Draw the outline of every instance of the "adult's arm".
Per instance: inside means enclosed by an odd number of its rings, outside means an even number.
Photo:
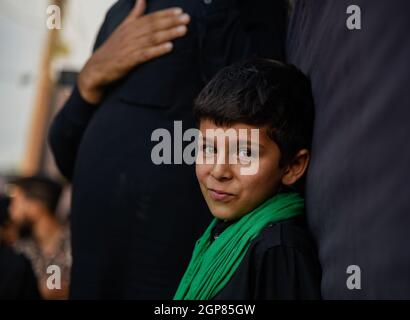
[[[76,85],[70,96],[61,110],[54,119],[49,130],[48,138],[48,142],[54,157],[57,166],[64,177],[71,181],[78,148],[85,130],[94,112],[97,108],[99,104],[88,103],[81,95]],[[115,7],[115,4],[108,12],[99,31],[93,48],[93,52],[99,47],[107,36],[107,29],[108,21]]]
[[[139,0],[134,7],[128,7],[130,2],[126,1],[119,1],[110,9],[98,34],[93,54],[80,72],[77,82],[72,94],[52,123],[49,134],[49,143],[58,168],[67,179],[71,180],[73,173],[77,151],[86,128],[95,111],[103,100],[106,89],[109,85],[122,78],[132,69],[145,62],[168,53],[172,50],[171,40],[183,36],[187,31],[186,25],[190,20],[188,15],[184,14],[180,8],[171,8],[144,15],[145,7],[145,0]]]

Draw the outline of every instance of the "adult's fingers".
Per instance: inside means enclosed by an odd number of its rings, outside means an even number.
[[[146,0],[137,0],[131,12],[130,11],[130,15],[136,18],[142,16],[145,11],[146,7]]]
[[[172,50],[173,46],[171,42],[167,42],[162,44],[150,47],[140,49],[135,52],[135,58],[136,64],[140,64],[148,61],[168,53]]]
[[[144,15],[143,13],[144,13],[146,8],[146,4],[144,3],[140,4],[137,2],[133,9],[130,12],[127,18],[135,21],[138,20],[145,19],[154,17],[154,19],[162,18],[164,17],[178,15],[182,14],[183,12],[182,8],[178,7],[172,7],[149,13]],[[138,6],[140,6],[143,8],[138,8]],[[143,0],[144,2],[147,0]]]
[[[187,32],[188,28],[184,25],[180,25],[180,26],[165,30],[158,31],[153,33],[149,33],[141,37],[138,37],[135,41],[135,45],[139,48],[144,48],[161,44],[175,39],[184,36]]]
[[[179,25],[187,25],[190,21],[190,16],[187,14],[177,14],[160,17],[155,17],[154,14],[151,16],[147,15],[137,20],[135,24],[135,35],[140,36],[162,30],[172,28]]]

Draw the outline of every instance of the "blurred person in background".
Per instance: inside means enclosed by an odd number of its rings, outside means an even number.
[[[284,41],[287,12],[286,1],[214,0],[193,1],[189,0],[166,1],[120,0],[109,10],[97,37],[94,52],[81,71],[72,95],[54,120],[49,133],[49,141],[57,164],[63,175],[71,181],[73,190],[71,224],[73,263],[70,297],[76,299],[120,298],[125,299],[171,299],[189,261],[194,244],[210,221],[211,217],[196,182],[194,166],[184,163],[178,154],[173,154],[173,164],[156,165],[151,158],[151,150],[157,143],[152,141],[151,134],[159,128],[174,132],[174,121],[182,121],[184,130],[195,127],[192,111],[193,99],[216,72],[224,66],[256,56],[281,60],[284,55]]]
[[[0,195],[0,300],[13,300],[17,299],[32,300],[36,300],[41,299],[37,284],[37,281],[30,262],[24,255],[18,253],[4,241],[4,230],[10,219],[8,211],[10,200],[6,195]]]
[[[21,228],[15,222],[10,219],[10,216],[8,210],[4,212],[5,215],[2,224],[1,238],[4,243],[10,246],[14,246],[15,243],[19,240],[20,236],[24,234],[24,230],[21,230]],[[8,196],[4,196],[4,200],[2,197],[2,201],[6,201],[6,198],[9,202],[9,198]],[[6,202],[3,202],[3,206],[4,204]],[[7,203],[7,207],[8,209],[8,205]]]
[[[15,249],[22,253],[30,259],[38,280],[38,284],[41,294],[44,299],[64,299],[68,297],[68,290],[71,261],[70,242],[68,228],[62,225],[54,214],[59,200],[62,188],[60,184],[46,177],[33,177],[21,177],[12,181],[10,190],[11,198],[9,209],[12,221],[18,225],[23,235],[14,245]],[[51,276],[47,271],[48,267],[54,265],[60,267],[61,283],[61,289],[48,288],[47,283],[47,279]]]

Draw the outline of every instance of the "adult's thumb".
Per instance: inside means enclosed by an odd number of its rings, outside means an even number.
[[[146,7],[146,0],[136,0],[136,2],[133,9],[132,10],[132,14],[136,17],[142,16],[144,14]]]

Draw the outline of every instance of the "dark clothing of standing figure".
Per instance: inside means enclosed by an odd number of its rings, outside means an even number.
[[[192,112],[193,99],[204,85],[218,70],[226,65],[254,56],[259,56],[279,59],[283,58],[286,14],[286,1],[245,1],[233,0],[199,1],[186,0],[170,1],[151,0],[147,2],[147,13],[174,6],[182,7],[191,17],[187,35],[175,41],[172,53],[140,65],[108,89],[104,101],[97,107],[89,105],[83,100],[76,89],[54,121],[49,138],[56,162],[63,174],[72,180],[73,187],[71,231],[73,256],[71,298],[119,298],[152,299],[172,298],[189,260],[194,244],[212,219],[196,180],[194,166],[185,164],[155,165],[151,159],[151,150],[159,142],[151,141],[151,134],[155,129],[164,128],[173,133],[174,121],[182,121],[183,130],[195,127]],[[108,13],[97,38],[96,47],[102,44],[127,15],[136,1],[122,0],[116,3]]]
[[[287,49],[289,62],[294,64],[310,77],[316,109],[312,156],[307,178],[307,217],[318,246],[323,273],[322,284],[322,296],[327,299],[410,299],[410,252],[406,247],[409,241],[410,219],[410,202],[408,182],[410,177],[410,89],[410,43],[408,34],[410,27],[410,2],[405,0],[381,1],[355,1],[297,0],[289,28]],[[361,10],[361,30],[349,30],[346,23],[350,15],[346,13],[348,6],[356,4]]]

